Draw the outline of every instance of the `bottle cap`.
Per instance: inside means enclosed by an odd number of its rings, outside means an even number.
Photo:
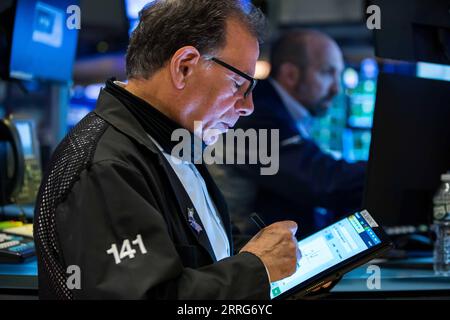
[[[441,181],[448,182],[450,182],[450,172],[449,172],[445,174],[442,174],[441,177]]]

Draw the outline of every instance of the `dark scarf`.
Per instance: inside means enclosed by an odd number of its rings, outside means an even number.
[[[150,136],[157,141],[164,151],[166,153],[171,154],[172,149],[180,142],[176,141],[171,141],[172,132],[177,129],[184,129],[180,125],[169,118],[144,100],[134,95],[125,89],[113,83],[116,79],[112,78],[107,81],[104,90],[111,94],[118,99],[137,120],[146,132]],[[190,160],[193,162],[195,152],[200,152],[204,150],[205,146],[203,142],[201,143],[202,149],[200,150],[194,150],[194,138],[198,144],[199,139],[191,133],[191,155]]]

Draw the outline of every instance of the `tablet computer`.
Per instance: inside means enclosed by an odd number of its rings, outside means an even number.
[[[386,251],[392,247],[392,242],[366,209],[350,215],[327,227],[299,241],[298,245],[302,255],[298,263],[297,271],[293,275],[278,281],[271,283],[271,299],[282,299],[294,294],[302,296],[330,281],[334,280],[356,267],[368,262],[378,255]]]

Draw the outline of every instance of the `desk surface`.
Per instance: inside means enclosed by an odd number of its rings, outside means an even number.
[[[450,277],[440,277],[435,275],[432,269],[431,258],[416,259],[392,261],[388,263],[379,263],[375,261],[355,269],[345,275],[341,281],[335,286],[331,292],[332,294],[353,293],[383,293],[388,294],[394,292],[433,292],[441,291],[450,297]],[[28,289],[37,290],[38,286],[37,275],[37,261],[34,259],[28,262],[20,264],[0,264],[0,289]],[[379,266],[381,277],[379,282],[380,286],[370,289],[367,282],[375,283],[368,278],[375,274],[367,268],[371,265]]]
[[[407,260],[397,260],[379,263],[375,261],[355,269],[345,275],[341,281],[333,288],[332,293],[355,292],[393,292],[420,291],[424,292],[427,291],[442,290],[447,291],[450,298],[450,277],[435,276],[432,266],[432,258],[418,258]],[[381,277],[379,282],[377,287],[374,278],[375,274],[373,270],[368,267],[372,265],[378,266]]]
[[[38,289],[37,268],[37,262],[36,257],[24,263],[14,264],[0,264],[0,289],[19,289],[36,290]]]

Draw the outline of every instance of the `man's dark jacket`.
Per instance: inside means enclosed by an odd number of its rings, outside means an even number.
[[[200,220],[188,195],[170,165],[136,119],[119,100],[104,90],[100,94],[95,111],[87,115],[68,135],[57,148],[40,189],[36,208],[35,237],[37,247],[39,278],[39,294],[41,298],[122,299],[265,299],[269,297],[269,284],[266,270],[260,259],[253,254],[243,253],[215,262],[215,256]],[[199,166],[213,200],[223,221],[228,237],[232,238],[231,225],[225,204],[217,188],[204,168]],[[196,231],[188,215],[193,208],[195,221],[203,228],[200,232]],[[143,239],[144,251],[139,247],[138,236]],[[120,255],[118,261],[114,254],[114,245]],[[76,274],[81,274],[81,282],[76,282]]]
[[[251,221],[241,216],[247,216],[254,211],[260,214],[267,223],[285,219],[291,219],[299,223],[299,235],[309,233],[317,228],[314,216],[315,207],[326,208],[337,216],[345,214],[360,208],[364,183],[366,162],[351,163],[341,160],[336,160],[331,156],[321,150],[313,140],[301,136],[292,117],[272,84],[268,80],[259,82],[253,93],[254,113],[247,117],[241,117],[236,126],[244,130],[253,129],[278,129],[280,137],[279,164],[279,172],[274,175],[260,175],[260,165],[222,165],[218,174],[214,167],[210,170],[219,187],[224,194],[233,218],[242,222],[237,226],[249,233],[257,231]],[[233,202],[235,198],[239,198],[239,194],[252,194],[252,201],[240,200]],[[241,182],[233,184],[232,177],[236,177]],[[240,186],[245,186],[245,190],[238,190]],[[240,215],[234,218],[233,214]],[[248,180],[243,183],[242,179]]]

